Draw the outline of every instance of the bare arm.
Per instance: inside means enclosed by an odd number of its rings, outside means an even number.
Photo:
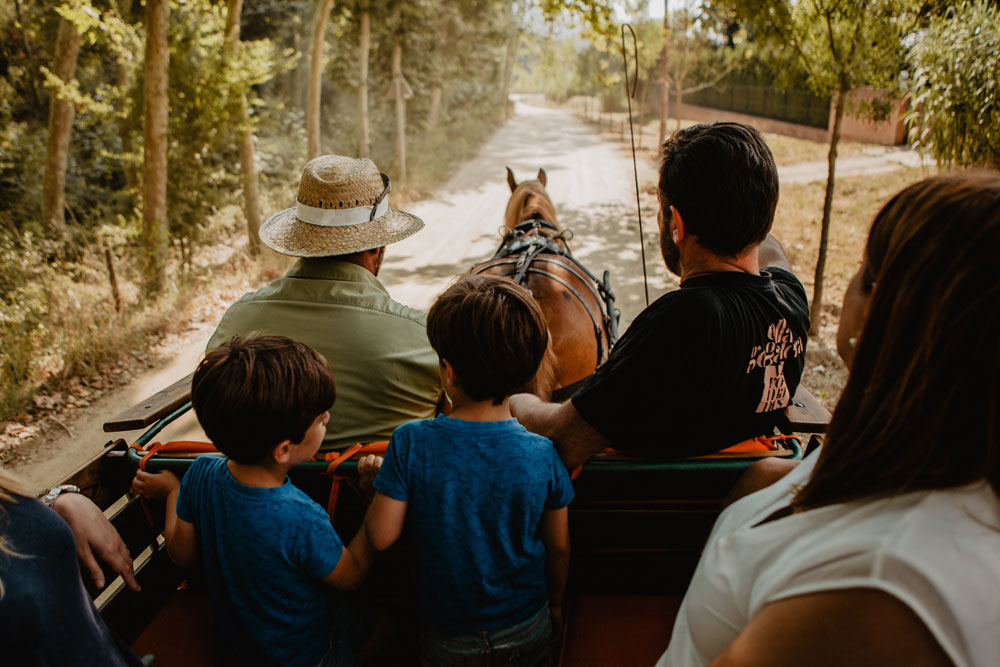
[[[758,249],[758,264],[760,269],[772,266],[791,271],[791,266],[784,250],[780,243],[773,235],[769,234],[760,245]]]
[[[73,493],[63,493],[56,498],[51,508],[66,521],[74,535],[79,559],[98,589],[103,588],[105,583],[104,575],[97,558],[109,564],[113,571],[121,575],[130,588],[137,591],[141,589],[134,576],[132,559],[125,544],[118,533],[97,505],[84,495]]]
[[[374,549],[381,551],[386,549],[396,542],[402,532],[408,503],[390,498],[382,493],[376,492],[366,515],[365,523],[368,537]]]
[[[781,479],[795,468],[799,464],[800,460],[778,458],[771,457],[762,459],[749,466],[736,482],[723,502],[723,508],[750,494],[767,487]]]
[[[552,616],[554,633],[557,637],[561,632],[563,619],[562,606],[566,585],[570,555],[570,544],[568,524],[568,508],[565,507],[557,510],[547,510],[543,512],[540,527],[541,538],[546,547],[546,572],[550,612]]]
[[[563,403],[548,403],[531,394],[517,394],[510,398],[510,409],[513,416],[528,430],[551,439],[567,467],[572,470],[582,465],[603,448],[610,446],[609,442],[586,421],[577,411],[570,400]]]
[[[176,504],[181,481],[171,472],[150,473],[138,469],[132,487],[134,492],[144,497],[157,500],[165,500],[166,507],[165,526],[163,533],[167,546],[167,551],[170,558],[178,567],[191,570],[197,563],[197,543],[194,525],[178,518],[176,512]]]
[[[343,550],[335,568],[324,580],[326,584],[341,590],[356,590],[361,584],[369,572],[374,556],[374,551],[367,537],[366,522],[359,529],[349,544]]]
[[[850,665],[858,667],[943,667],[952,663],[920,619],[904,604],[896,598],[875,589],[847,589],[799,596],[768,604],[752,618],[732,643],[710,663],[710,667],[754,667],[768,665],[809,665],[815,667]]]

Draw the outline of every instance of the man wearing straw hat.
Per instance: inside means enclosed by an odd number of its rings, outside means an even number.
[[[243,296],[226,311],[207,348],[212,349],[235,335],[258,333],[285,335],[309,345],[325,356],[333,372],[337,390],[336,406],[332,411],[322,449],[340,449],[356,442],[364,443],[388,439],[395,427],[407,421],[433,416],[442,395],[437,358],[426,337],[425,314],[393,301],[377,276],[385,254],[385,246],[411,236],[424,226],[420,218],[388,207],[389,180],[370,160],[329,155],[310,160],[302,171],[296,206],[274,215],[261,226],[260,237],[265,245],[280,253],[299,258],[286,275],[267,286]]]

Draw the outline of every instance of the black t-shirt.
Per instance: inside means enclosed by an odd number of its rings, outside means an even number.
[[[677,290],[663,295],[641,313],[617,343],[610,356],[572,400],[579,414],[617,449],[631,454],[670,457],[689,457],[718,451],[748,438],[771,433],[798,386],[803,371],[809,319],[807,300],[803,286],[791,272],[773,267],[757,276],[739,272],[718,272],[690,278]]]

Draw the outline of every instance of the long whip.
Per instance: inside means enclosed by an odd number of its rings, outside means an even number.
[[[625,80],[625,91],[628,104],[628,114],[634,175],[640,246],[642,262],[645,302],[645,306],[649,306],[648,280],[647,275],[641,212],[639,184],[638,185],[637,164],[631,103],[631,99],[635,97],[639,71],[636,36],[631,25],[626,23],[621,26],[621,40]],[[626,27],[631,34],[635,59],[635,76],[630,87],[629,79],[625,34]]]

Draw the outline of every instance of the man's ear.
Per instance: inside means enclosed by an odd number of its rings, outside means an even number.
[[[273,448],[271,453],[271,457],[276,464],[286,464],[290,459],[292,451],[295,445],[289,439],[285,439]]]
[[[685,223],[679,211],[672,205],[670,206],[672,227],[671,232],[673,242],[676,244],[682,241],[686,235]]]

